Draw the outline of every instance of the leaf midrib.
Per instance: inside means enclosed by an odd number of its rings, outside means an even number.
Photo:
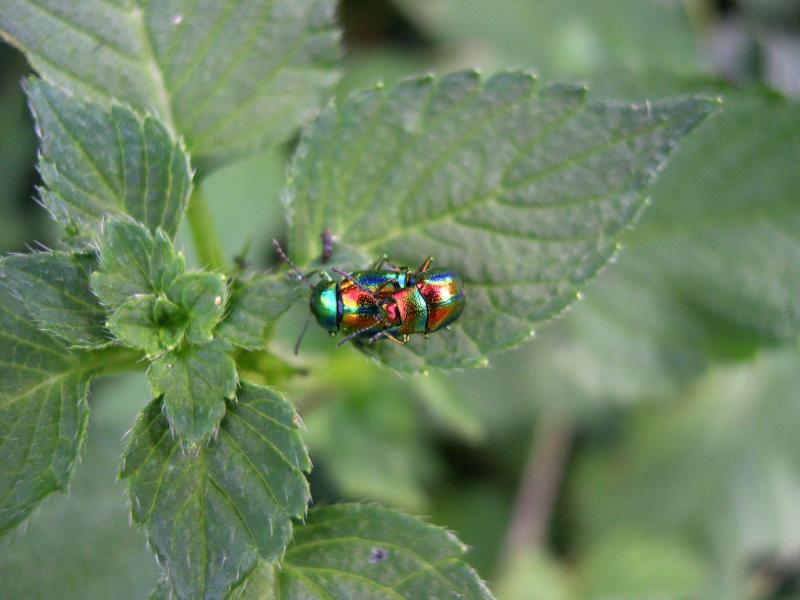
[[[151,37],[145,22],[143,9],[135,3],[129,14],[133,21],[133,28],[137,33],[143,48],[146,70],[150,74],[157,101],[160,106],[159,113],[172,136],[176,137],[178,133],[172,107],[171,96],[168,91],[163,75],[163,71],[155,55]]]

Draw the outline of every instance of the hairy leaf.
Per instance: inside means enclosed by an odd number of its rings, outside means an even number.
[[[406,600],[431,599],[489,600],[493,597],[477,574],[461,559],[467,548],[451,533],[414,517],[374,505],[344,504],[311,510],[305,526],[295,528],[295,536],[279,569],[263,563],[231,597],[237,600],[328,600],[332,598],[349,598]]]
[[[709,310],[761,334],[765,340],[794,343],[800,336],[800,205],[796,191],[800,185],[800,146],[796,143],[800,130],[800,104],[753,92],[733,92],[727,96],[727,108],[719,118],[711,121],[703,134],[686,144],[652,192],[656,201],[654,210],[631,237],[629,245],[687,297]]]
[[[144,599],[148,590],[156,580],[157,568],[138,531],[130,526],[130,511],[123,499],[125,483],[114,480],[119,467],[120,433],[129,428],[147,391],[141,374],[137,373],[104,382],[93,391],[91,415],[79,465],[70,483],[68,495],[55,495],[42,504],[25,523],[0,544],[0,571],[2,575],[2,596],[6,599],[26,600],[37,599],[80,600]],[[44,560],[48,568],[41,568]]]
[[[331,0],[230,0],[196,5],[186,0],[106,2],[99,0],[83,0],[80,4],[51,0],[0,0],[0,35],[26,53],[31,63],[44,77],[82,96],[110,106],[115,100],[128,103],[142,113],[151,112],[159,116],[171,131],[182,133],[194,157],[206,162],[283,141],[317,109],[325,92],[337,80],[330,68],[338,56],[338,33],[333,24],[335,3]]]
[[[236,402],[229,405],[216,439],[192,452],[186,452],[170,433],[160,399],[154,400],[138,419],[132,432],[121,474],[128,479],[134,520],[145,528],[152,547],[157,553],[178,598],[220,598],[255,566],[259,558],[272,563],[281,556],[292,534],[291,518],[303,516],[310,496],[304,473],[311,466],[298,432],[298,419],[291,405],[273,389],[243,383]]]
[[[187,336],[189,342],[195,344],[207,343],[213,339],[212,331],[222,317],[227,299],[227,283],[225,275],[208,273],[192,272],[179,276],[169,287],[166,292],[168,298],[183,309],[189,316]]]
[[[266,326],[287,310],[300,299],[308,296],[308,288],[304,283],[291,280],[284,275],[261,274],[245,279],[234,281],[226,317],[218,328],[219,336],[234,345],[253,350],[262,348],[264,344],[263,336]]]
[[[619,232],[632,223],[644,203],[644,191],[677,143],[716,106],[716,102],[688,97],[638,105],[587,101],[584,88],[566,85],[540,86],[534,77],[521,73],[504,73],[487,80],[470,71],[440,78],[424,78],[364,93],[324,112],[305,137],[294,163],[288,197],[292,215],[291,250],[303,264],[319,252],[319,233],[326,226],[342,241],[376,257],[385,252],[396,262],[418,265],[428,254],[436,257],[437,264],[457,270],[465,280],[467,309],[451,331],[438,332],[427,341],[418,336],[402,348],[392,344],[378,344],[369,351],[398,370],[421,370],[427,365],[452,368],[485,363],[485,354],[515,345],[530,335],[534,325],[555,315],[574,300],[579,286],[596,274],[614,253]]]
[[[185,151],[158,119],[152,116],[140,117],[127,108],[116,104],[109,109],[77,99],[66,92],[42,80],[28,79],[27,86],[29,101],[35,117],[41,142],[39,169],[46,187],[40,190],[41,200],[55,220],[66,226],[69,233],[91,238],[108,215],[128,215],[145,224],[154,232],[159,227],[170,235],[174,235],[190,195],[192,175]]]
[[[84,348],[97,348],[107,345],[111,341],[104,327],[105,312],[90,288],[90,274],[95,265],[94,256],[69,254],[61,252],[40,252],[31,254],[7,256],[2,263],[2,275],[8,288],[19,300],[40,328],[58,337],[69,345]]]
[[[163,396],[164,408],[171,427],[181,440],[192,446],[208,439],[217,428],[225,413],[225,399],[234,399],[238,382],[235,362],[219,341],[201,346],[191,345],[180,351],[168,353],[154,361],[148,369],[147,378],[154,397]]]
[[[0,533],[4,533],[24,519],[47,495],[56,490],[66,490],[83,440],[88,418],[87,398],[89,383],[87,364],[57,340],[37,330],[19,300],[0,286],[0,379],[3,383],[0,393]]]
[[[184,311],[164,297],[144,294],[132,296],[115,310],[107,322],[108,329],[126,346],[143,350],[150,357],[175,349],[182,340],[187,325]]]
[[[158,231],[153,235],[139,223],[112,219],[105,224],[99,243],[99,253],[100,267],[92,276],[92,288],[103,304],[114,309],[135,295],[150,294],[165,290],[180,275],[185,271],[185,262],[182,254],[176,254],[171,241],[163,232]]]

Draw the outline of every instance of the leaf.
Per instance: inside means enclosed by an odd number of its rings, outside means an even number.
[[[552,558],[538,551],[528,550],[511,557],[504,563],[495,587],[498,597],[504,600],[529,600],[533,599],[564,600],[574,600],[576,595],[565,570]]]
[[[166,293],[168,298],[187,313],[189,321],[187,332],[188,342],[195,344],[201,344],[209,342],[214,338],[212,331],[222,317],[227,299],[227,280],[225,275],[219,274],[191,272],[180,276],[169,286]]]
[[[120,435],[130,427],[147,389],[140,373],[103,381],[92,393],[92,411],[80,464],[69,486],[69,495],[58,495],[49,499],[38,508],[35,515],[0,543],[0,571],[3,575],[2,596],[10,600],[40,599],[77,600],[142,599],[156,580],[156,566],[143,541],[141,533],[130,526],[130,511],[123,500],[125,483],[114,479],[119,467]]]
[[[102,303],[114,310],[134,295],[151,294],[166,290],[185,269],[185,261],[181,254],[176,254],[171,241],[164,233],[157,231],[154,236],[140,224],[134,222],[113,219],[105,223],[99,242],[99,269],[92,274],[92,288]]]
[[[171,352],[160,357],[151,364],[147,372],[147,379],[154,397],[163,396],[165,413],[174,433],[191,447],[208,439],[217,428],[225,413],[225,399],[235,398],[238,381],[235,360],[227,354],[224,344],[215,342],[204,346],[189,346],[179,352]]]
[[[653,190],[654,210],[643,220],[642,228],[631,235],[628,244],[686,298],[712,312],[759,333],[766,342],[794,343],[800,336],[800,255],[800,209],[796,192],[800,183],[800,148],[796,142],[800,129],[800,103],[783,100],[758,92],[731,92],[723,115],[709,123],[704,135],[689,141]]]
[[[124,106],[113,104],[110,109],[82,101],[45,81],[31,78],[26,84],[30,105],[35,117],[41,141],[39,167],[46,188],[40,189],[41,200],[54,219],[82,238],[94,236],[108,215],[129,215],[154,231],[159,228],[174,236],[191,192],[192,178],[188,157],[182,146],[156,117],[150,116],[140,117]],[[68,54],[59,44],[59,51],[64,57]]]
[[[35,321],[39,328],[59,338],[68,345],[86,348],[97,348],[108,345],[111,341],[104,327],[105,312],[90,289],[90,274],[95,264],[95,257],[61,252],[40,252],[32,254],[7,256],[2,262],[2,273],[5,283]]]
[[[115,100],[127,103],[139,112],[157,114],[172,132],[181,132],[194,157],[205,163],[283,141],[318,108],[324,95],[337,78],[330,68],[337,58],[339,33],[334,26],[334,0],[287,0],[229,1],[195,7],[184,0],[114,3],[86,0],[80,4],[65,4],[57,0],[1,0],[0,5],[0,36],[25,52],[33,67],[48,80],[109,107]]]
[[[580,573],[584,598],[613,598],[617,600],[655,600],[665,598],[693,598],[706,597],[708,581],[708,568],[700,556],[686,543],[671,536],[655,536],[629,531],[621,531],[601,539],[591,548],[581,567]]]
[[[144,350],[148,357],[153,357],[176,348],[182,340],[186,327],[185,315],[183,311],[165,298],[152,295],[135,295],[118,307],[107,321],[108,328],[118,340],[127,346]]]
[[[257,558],[274,563],[282,554],[292,534],[291,518],[304,515],[310,492],[304,474],[311,466],[298,432],[298,419],[291,405],[274,390],[246,383],[241,386],[237,401],[229,406],[216,439],[193,452],[184,452],[178,440],[171,436],[160,398],[155,400],[142,412],[133,429],[121,473],[128,481],[134,520],[145,528],[151,545],[169,576],[175,595],[179,598],[220,598],[255,566]]]
[[[589,448],[574,470],[572,492],[576,529],[585,540],[593,541],[616,530],[620,523],[658,537],[679,534],[695,542],[728,589],[718,597],[739,597],[745,583],[741,580],[756,561],[765,561],[792,551],[800,538],[800,510],[794,500],[800,492],[799,455],[795,434],[800,423],[800,408],[796,400],[800,391],[800,358],[796,349],[762,352],[753,362],[712,368],[675,404],[642,406],[615,438],[616,444],[605,452]]]
[[[437,264],[457,270],[465,281],[466,310],[450,332],[437,332],[427,341],[416,335],[408,345],[377,344],[368,351],[397,370],[422,370],[428,365],[452,368],[484,364],[486,354],[513,346],[530,336],[533,326],[554,316],[573,301],[580,286],[597,273],[614,253],[619,232],[632,223],[644,203],[644,191],[677,143],[716,106],[716,102],[688,97],[638,105],[587,101],[582,87],[559,85],[540,87],[532,76],[512,71],[484,80],[472,71],[436,78],[425,78],[367,92],[326,110],[306,134],[294,162],[288,196],[292,216],[291,251],[302,264],[318,253],[318,234],[326,226],[345,243],[376,257],[386,252],[395,263],[418,265],[426,255],[436,256]]]
[[[651,262],[637,257],[635,249],[624,249],[619,261],[587,289],[586,296],[555,328],[560,335],[543,343],[531,357],[533,395],[553,409],[573,408],[578,410],[595,409],[608,403],[625,405],[638,401],[668,398],[709,365],[710,353],[707,327],[654,272]],[[555,390],[560,382],[563,390]]]
[[[386,373],[378,371],[383,383],[369,380],[370,374],[361,369],[359,378],[367,381],[365,386],[346,386],[341,382],[338,389],[325,387],[314,389],[310,396],[330,398],[329,402],[311,412],[305,420],[308,428],[306,438],[318,469],[343,497],[378,501],[393,507],[416,511],[426,510],[429,501],[424,484],[431,482],[436,471],[437,459],[425,437],[423,426],[417,414],[418,410],[408,399],[410,389],[393,382],[386,381]],[[352,363],[359,358],[354,356],[348,364],[337,361],[336,365],[344,373],[352,373],[360,367]]]
[[[310,510],[306,524],[295,529],[295,537],[287,550],[285,559],[278,571],[262,562],[246,583],[231,596],[236,600],[301,600],[329,600],[333,598],[351,598],[404,600],[459,598],[463,600],[491,599],[492,595],[474,571],[461,558],[467,549],[452,533],[405,514],[375,505],[343,504]]]
[[[57,490],[66,491],[83,440],[88,418],[87,396],[89,387],[88,366],[66,347],[55,339],[37,330],[25,312],[25,307],[5,287],[0,287],[0,377],[3,383],[0,393],[0,533],[4,533],[22,521],[50,493]]]
[[[501,65],[512,64],[530,66],[545,75],[577,75],[584,77],[602,69],[655,66],[681,71],[702,66],[698,44],[685,8],[681,3],[641,0],[633,8],[629,0],[595,0],[591,2],[580,0],[496,0],[490,3],[479,0],[442,0],[432,3],[421,0],[393,0],[429,33],[451,44],[479,46],[487,57],[482,60]]]
[[[254,350],[264,348],[263,334],[267,326],[302,298],[307,298],[309,293],[307,286],[302,282],[290,280],[284,275],[261,274],[234,281],[226,316],[218,329],[220,337],[230,343],[246,349]]]

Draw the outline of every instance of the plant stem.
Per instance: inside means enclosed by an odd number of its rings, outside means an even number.
[[[524,469],[517,498],[504,545],[504,555],[509,559],[530,548],[541,548],[545,543],[556,497],[560,488],[573,436],[572,428],[560,418],[542,414],[534,428],[534,435],[528,460]]]
[[[212,270],[224,272],[227,266],[224,252],[220,242],[219,237],[206,203],[198,185],[192,193],[187,210],[187,215],[195,248],[202,267]]]
[[[107,376],[129,371],[141,370],[148,364],[142,360],[143,356],[141,352],[124,348],[113,347],[92,352],[92,373],[97,377]]]

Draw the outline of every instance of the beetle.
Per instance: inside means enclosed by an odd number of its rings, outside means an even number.
[[[453,270],[442,268],[431,268],[432,257],[427,258],[416,271],[388,263],[386,256],[381,257],[371,269],[349,273],[336,268],[329,269],[342,277],[340,281],[333,280],[326,272],[320,272],[321,280],[314,285],[288,258],[276,240],[272,244],[284,261],[305,280],[312,289],[309,301],[310,309],[319,324],[333,336],[340,332],[345,336],[336,346],[358,339],[372,343],[384,337],[399,344],[407,343],[411,334],[422,334],[424,337],[453,323],[462,314],[465,304],[464,286],[460,276]]]

